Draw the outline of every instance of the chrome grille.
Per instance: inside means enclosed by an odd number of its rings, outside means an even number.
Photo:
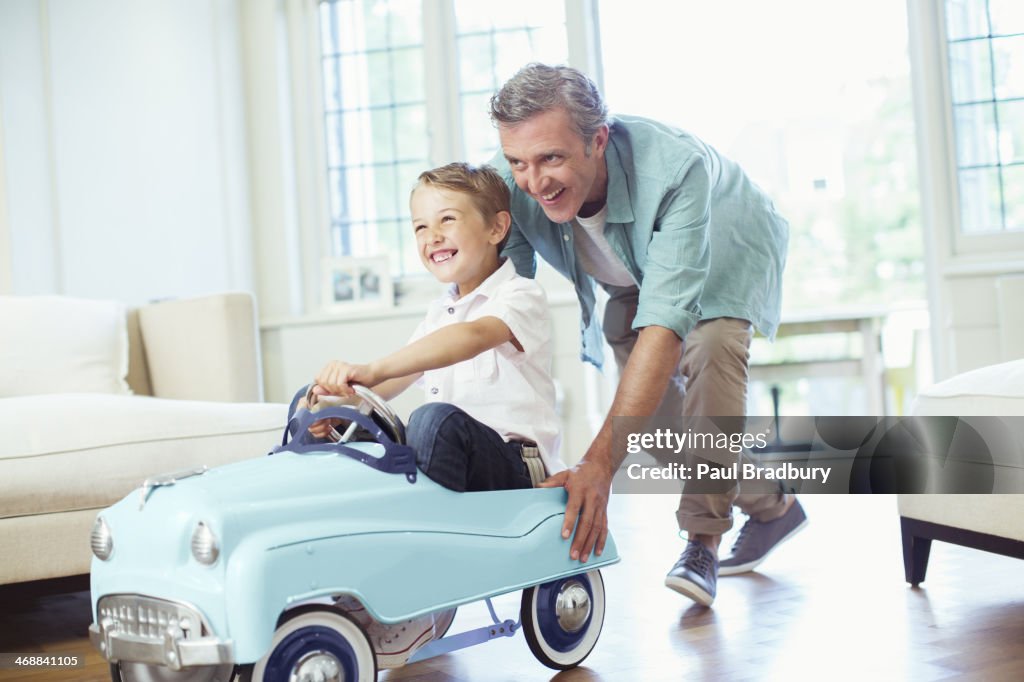
[[[187,641],[210,635],[208,626],[199,612],[186,604],[137,595],[110,595],[100,599],[97,606],[99,622],[104,624],[104,630],[161,644],[169,630],[175,632],[176,636]]]

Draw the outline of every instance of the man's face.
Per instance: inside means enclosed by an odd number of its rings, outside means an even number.
[[[604,125],[592,138],[588,156],[584,141],[574,128],[566,111],[562,107],[535,115],[522,123],[510,125],[499,125],[499,136],[503,152],[509,163],[518,187],[539,203],[550,220],[559,223],[569,222],[577,215],[584,204],[588,205],[588,215],[600,208],[606,199],[607,177],[604,155],[608,139],[608,128]]]

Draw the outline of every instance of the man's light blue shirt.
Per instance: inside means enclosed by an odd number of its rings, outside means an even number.
[[[774,339],[780,316],[782,276],[788,239],[788,223],[777,213],[771,200],[748,178],[739,166],[690,134],[644,118],[624,116],[612,118],[609,143],[605,153],[608,174],[606,239],[639,286],[639,303],[632,329],[655,325],[669,328],[683,339],[701,318],[733,317],[748,320],[763,334]],[[534,277],[537,253],[573,283],[581,306],[582,358],[600,367],[603,362],[601,324],[594,316],[595,282],[582,268],[575,250],[572,224],[550,222],[537,202],[517,187],[507,160],[500,151],[491,162],[511,188],[513,221],[510,237],[503,253],[512,259],[520,275]]]

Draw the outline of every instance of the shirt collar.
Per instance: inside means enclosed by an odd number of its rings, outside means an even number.
[[[614,119],[610,123],[609,143],[605,151],[605,159],[608,177],[608,185],[606,205],[609,207],[606,222],[620,224],[635,222],[630,199],[626,175],[619,149],[616,144],[616,123]]]
[[[457,285],[453,283],[449,285],[444,298],[445,305],[464,305],[478,296],[490,297],[495,289],[502,284],[512,279],[516,274],[514,265],[510,258],[504,257],[502,264],[475,289],[461,299],[457,299],[458,295]]]

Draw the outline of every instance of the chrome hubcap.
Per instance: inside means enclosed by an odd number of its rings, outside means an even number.
[[[297,661],[289,678],[289,682],[344,682],[344,674],[338,659],[330,653],[322,651],[314,651],[305,655]]]
[[[562,586],[556,599],[555,612],[559,625],[565,632],[575,633],[581,630],[585,624],[591,612],[591,599],[584,585],[579,580],[569,580]]]

